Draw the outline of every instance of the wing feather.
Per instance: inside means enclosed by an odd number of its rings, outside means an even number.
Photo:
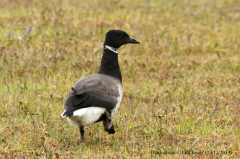
[[[99,74],[95,74],[91,76],[89,76],[78,81],[72,88],[69,92],[67,98],[65,102],[64,107],[66,110],[63,116],[66,116],[71,117],[74,111],[83,108],[94,106],[99,107],[103,107],[112,110],[114,109],[118,102],[118,99],[120,95],[119,92],[119,88],[120,82],[116,79],[110,76],[103,75]]]

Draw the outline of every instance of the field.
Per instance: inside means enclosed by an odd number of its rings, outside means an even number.
[[[236,0],[126,0],[119,1],[95,0],[87,1],[65,0],[0,0],[0,7],[0,158],[167,158],[240,158],[240,9],[240,2]],[[78,79],[96,73],[99,68],[103,50],[103,44],[106,32],[111,29],[122,29],[142,43],[139,45],[127,45],[119,48],[119,61],[123,78],[123,100],[113,122],[117,128],[115,135],[110,135],[105,132],[101,122],[85,127],[85,143],[79,143],[80,136],[78,129],[69,125],[66,119],[62,119],[60,115],[63,111],[63,105],[68,92]]]

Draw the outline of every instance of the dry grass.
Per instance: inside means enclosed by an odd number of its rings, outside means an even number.
[[[240,158],[240,60],[239,55],[240,39],[240,3],[236,0],[198,0],[194,1],[188,0],[155,1],[147,0],[98,1],[56,0],[33,1],[25,0],[1,0],[0,5],[0,97],[1,108],[0,113],[0,158],[147,158],[151,157],[172,158]],[[63,104],[68,91],[75,82],[82,77],[95,73],[99,68],[102,52],[102,45],[105,34],[110,29],[122,29],[141,42],[141,45],[132,45],[124,46],[119,50],[120,64],[123,76],[123,86],[124,92],[122,104],[114,119],[114,123],[117,127],[116,134],[112,135],[106,134],[101,123],[91,125],[86,127],[85,144],[78,144],[79,134],[78,129],[70,126],[66,120],[62,120],[60,115],[63,111]],[[151,155],[151,151],[160,152],[166,151],[173,152],[187,151],[202,152],[197,154]],[[209,154],[221,151],[232,151],[227,154]]]

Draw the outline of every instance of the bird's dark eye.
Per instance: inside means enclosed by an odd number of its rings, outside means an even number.
[[[127,34],[123,33],[122,36],[123,37],[127,37]]]

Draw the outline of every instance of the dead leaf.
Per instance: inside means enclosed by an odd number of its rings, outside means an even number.
[[[179,105],[182,118],[184,118],[183,107],[182,105]]]
[[[231,148],[236,147],[237,143],[237,142],[230,144],[229,148]]]

